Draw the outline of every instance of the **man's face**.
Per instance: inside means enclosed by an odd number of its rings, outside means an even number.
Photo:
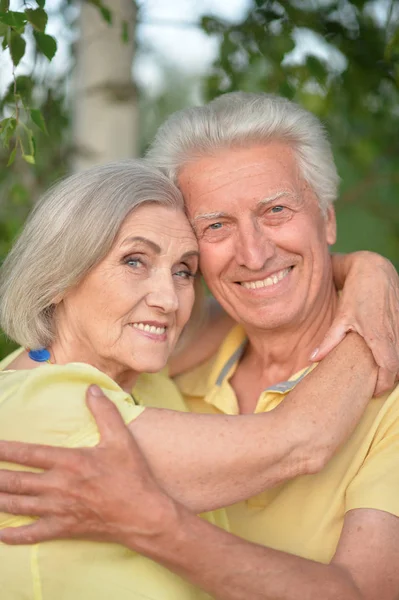
[[[198,238],[200,253],[200,268],[211,291],[227,312],[247,329],[270,329],[296,326],[315,314],[331,286],[332,278],[328,246],[335,242],[336,229],[333,209],[329,209],[326,217],[322,216],[315,194],[301,177],[294,153],[287,144],[272,141],[269,145],[220,150],[216,155],[201,158],[183,168],[179,176],[179,186],[184,196],[189,216]]]

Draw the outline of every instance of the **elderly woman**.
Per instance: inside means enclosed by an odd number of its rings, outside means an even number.
[[[5,332],[25,348],[0,374],[0,438],[67,447],[95,446],[99,435],[84,399],[88,385],[97,384],[115,404],[138,442],[159,482],[175,498],[196,512],[209,511],[244,499],[297,474],[313,472],[321,467],[352,430],[372,394],[377,376],[370,353],[357,336],[350,337],[290,394],[289,398],[271,413],[234,417],[187,414],[176,387],[161,371],[166,364],[190,316],[195,299],[198,263],[198,245],[183,210],[183,200],[178,190],[158,171],[138,160],[99,167],[69,178],[55,187],[37,205],[3,267],[1,290],[1,325]],[[44,544],[11,547],[0,543],[0,584],[4,598],[105,600],[113,596],[121,600],[143,599],[182,600],[200,597],[201,592],[157,564],[116,544],[74,541],[55,541]],[[0,513],[0,529],[33,522],[28,515],[37,514],[33,497],[26,496],[24,505],[18,504],[18,517]],[[213,522],[226,525],[222,511],[207,517]],[[312,396],[312,419],[306,409],[308,397]],[[23,478],[25,492],[29,487],[29,472]]]

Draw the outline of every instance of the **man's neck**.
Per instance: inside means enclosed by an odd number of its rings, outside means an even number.
[[[332,284],[314,308],[309,311],[309,315],[301,322],[290,327],[273,330],[260,330],[247,332],[248,338],[247,348],[231,381],[240,405],[240,412],[251,412],[255,409],[258,397],[263,390],[279,382],[288,380],[292,375],[311,364],[311,355],[320,344],[328,330],[334,318],[338,300],[336,291]]]

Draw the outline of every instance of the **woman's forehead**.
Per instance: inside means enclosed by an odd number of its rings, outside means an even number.
[[[144,238],[161,247],[168,246],[172,243],[178,243],[180,247],[187,246],[184,251],[197,250],[197,245],[196,238],[189,222],[183,211],[175,208],[154,203],[152,204],[148,203],[141,206],[131,212],[124,220],[118,234],[116,241],[116,246],[126,245],[133,242],[139,242],[140,238]]]

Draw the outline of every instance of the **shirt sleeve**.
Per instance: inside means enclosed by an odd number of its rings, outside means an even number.
[[[131,396],[120,388],[113,380],[93,367],[79,362],[67,365],[44,365],[30,371],[19,371],[4,373],[0,395],[0,439],[20,441],[70,447],[95,445],[100,440],[96,423],[86,404],[86,393],[90,384],[97,384],[109,399],[115,404],[125,423],[131,422],[143,412],[144,407],[135,405]]]
[[[362,466],[348,487],[346,495],[346,511],[354,509],[367,508],[385,511],[399,517],[399,393],[398,389],[391,396],[395,396],[386,402],[392,405],[381,420],[378,429],[374,432],[371,446]]]

